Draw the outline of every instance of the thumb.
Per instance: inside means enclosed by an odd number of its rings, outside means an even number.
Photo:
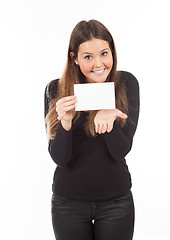
[[[124,113],[123,113],[119,110],[118,109],[117,117],[119,117],[123,119],[127,119],[128,116]]]
[[[65,112],[63,112],[63,113],[59,115],[57,119],[60,121],[63,117],[65,114]]]

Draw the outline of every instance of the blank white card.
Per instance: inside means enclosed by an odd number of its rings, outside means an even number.
[[[108,109],[114,109],[115,107],[115,95],[114,82],[106,82],[104,83],[88,83],[78,84],[74,84],[74,94],[77,98],[77,101],[75,109],[77,111],[95,110]]]

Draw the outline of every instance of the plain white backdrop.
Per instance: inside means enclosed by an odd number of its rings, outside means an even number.
[[[140,86],[141,108],[138,128],[134,140],[133,148],[126,158],[132,176],[133,188],[136,210],[136,219],[134,240],[170,240],[169,226],[170,216],[170,174],[169,137],[170,131],[169,120],[170,116],[169,111],[169,76],[170,36],[169,32],[170,10],[169,0],[107,0],[103,1],[97,0],[76,1],[56,0],[1,0],[0,5],[0,110],[1,114],[0,123],[1,130],[0,139],[1,143],[0,170],[0,238],[4,240],[14,239],[21,240],[54,240],[54,236],[51,221],[51,186],[55,166],[48,153],[48,144],[44,124],[44,90],[47,83],[53,79],[60,77],[64,69],[69,39],[73,27],[81,20],[97,19],[103,23],[111,32],[115,41],[118,57],[118,70],[124,70],[133,73],[139,81]]]

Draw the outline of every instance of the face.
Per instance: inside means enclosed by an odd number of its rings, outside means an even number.
[[[109,46],[108,42],[100,39],[95,39],[95,38],[81,44],[79,47],[78,56],[76,60],[75,59],[75,63],[79,65],[80,69],[85,76],[87,80],[87,82],[96,83],[100,83],[105,82],[105,81],[109,74],[112,68],[113,64],[113,59],[111,50]]]

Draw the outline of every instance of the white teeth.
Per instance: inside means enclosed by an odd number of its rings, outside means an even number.
[[[105,70],[103,68],[102,70],[96,71],[93,72],[99,74],[101,73]]]

